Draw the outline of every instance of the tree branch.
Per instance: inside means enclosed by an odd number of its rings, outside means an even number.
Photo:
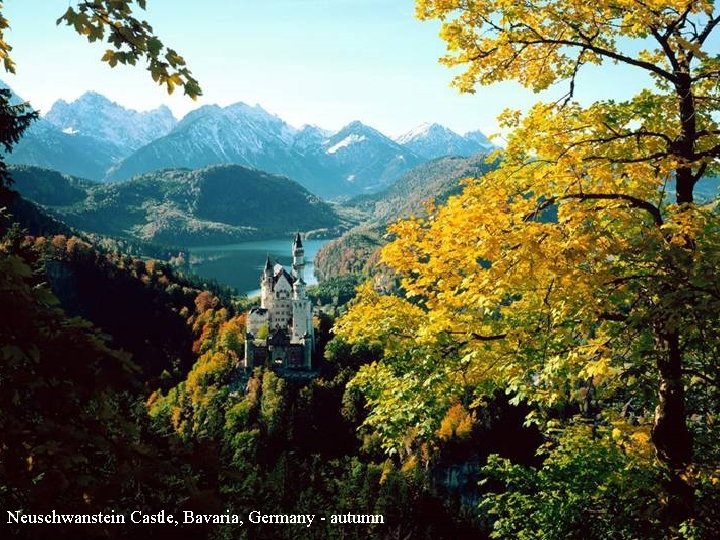
[[[617,193],[579,193],[575,194],[569,194],[555,197],[551,197],[545,200],[531,213],[525,216],[523,221],[529,221],[535,218],[541,211],[558,202],[571,199],[583,201],[590,200],[621,200],[629,203],[630,207],[638,208],[646,210],[653,218],[654,223],[658,226],[662,226],[664,222],[660,210],[656,206],[649,202],[629,195]]]
[[[602,56],[638,67],[654,73],[667,80],[674,83],[676,82],[676,78],[674,74],[663,69],[652,63],[636,59],[596,45],[567,39],[555,39],[545,38],[541,37],[537,41],[524,40],[517,40],[513,42],[522,45],[558,45],[586,49]]]

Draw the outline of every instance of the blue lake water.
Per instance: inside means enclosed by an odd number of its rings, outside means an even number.
[[[259,294],[259,284],[260,276],[268,253],[274,261],[283,265],[289,270],[292,260],[292,238],[285,239],[245,242],[234,244],[196,247],[190,248],[191,260],[191,270],[196,274],[202,277],[214,279],[221,283],[236,288],[238,292],[245,293],[249,296]],[[317,283],[314,273],[314,258],[317,252],[330,239],[311,239],[303,241],[305,253],[305,270],[304,275],[306,283],[311,284]]]

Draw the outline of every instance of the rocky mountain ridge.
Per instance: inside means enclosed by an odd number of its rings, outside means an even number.
[[[238,164],[293,178],[313,193],[325,199],[340,199],[379,191],[391,185],[404,173],[430,159],[451,154],[468,155],[488,149],[489,142],[481,133],[479,138],[471,133],[462,136],[436,124],[417,129],[395,140],[358,121],[351,122],[335,133],[313,126],[294,127],[261,107],[238,103],[227,106],[206,105],[192,111],[178,122],[166,106],[145,113],[127,109],[94,92],[89,92],[72,102],[58,101],[42,119],[35,123],[8,159],[9,163],[40,166],[98,181],[118,181],[149,172],[169,168],[199,168],[220,164]]]

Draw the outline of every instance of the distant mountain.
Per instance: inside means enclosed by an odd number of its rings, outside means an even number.
[[[12,174],[17,175],[15,188],[29,199],[41,202],[65,223],[80,230],[118,237],[127,237],[156,243],[189,246],[208,243],[227,243],[255,239],[268,239],[286,236],[296,231],[324,231],[328,234],[339,234],[340,219],[332,208],[292,180],[240,166],[225,165],[196,170],[170,169],[139,176],[129,181],[109,184],[96,184],[60,175],[56,172],[27,167],[13,169]]]
[[[109,172],[109,179],[120,180],[164,167],[178,167],[197,168],[219,163],[240,164],[291,177],[313,192],[327,198],[356,194],[388,185],[400,174],[423,160],[377,131],[354,121],[333,136],[313,125],[297,130],[260,107],[238,103],[227,107],[205,106],[190,113],[178,123],[170,133],[141,148]]]
[[[470,156],[479,152],[486,152],[494,146],[480,131],[470,132],[463,136],[445,127],[435,123],[431,124],[426,124],[417,127],[396,139],[396,141],[416,154],[427,159],[433,159],[445,156]]]
[[[324,155],[321,157],[328,167],[347,183],[347,193],[360,193],[379,190],[395,181],[401,174],[422,162],[421,158],[376,130],[355,120],[323,142]]]
[[[198,168],[218,164],[238,164],[276,173],[284,174],[296,179],[311,177],[304,168],[302,158],[291,147],[296,130],[277,117],[267,112],[259,106],[251,107],[241,102],[224,108],[214,105],[204,106],[191,112],[182,119],[170,133],[142,147],[109,172],[108,177],[112,180],[121,180],[150,171],[168,167]]]
[[[95,179],[103,178],[107,169],[127,154],[127,150],[110,141],[77,133],[65,133],[47,120],[40,118],[30,126],[11,154],[3,156],[7,163],[33,165],[58,170],[68,174]],[[25,101],[13,92],[12,101],[19,102]],[[0,87],[9,88],[4,82],[0,81]]]
[[[113,144],[121,148],[127,148],[126,155],[152,141],[169,133],[177,122],[168,107],[162,106],[154,110],[143,112],[127,109],[94,92],[87,92],[71,103],[60,100],[54,103],[49,112],[45,115],[45,119],[65,133],[90,136]]]
[[[126,149],[118,146],[111,142],[85,135],[64,133],[45,119],[40,118],[30,126],[11,154],[6,157],[7,163],[32,165],[57,170],[67,174],[98,180],[102,180],[107,170],[126,155]]]

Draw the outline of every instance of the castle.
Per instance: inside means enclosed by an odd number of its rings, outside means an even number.
[[[304,249],[299,232],[292,243],[292,270],[290,275],[281,264],[273,264],[268,255],[260,280],[261,290],[261,306],[251,308],[247,313],[245,348],[245,367],[249,369],[260,366],[270,366],[290,370],[312,370],[312,353],[314,349],[314,331],[312,321],[312,305],[306,294],[306,285],[304,281]]]

